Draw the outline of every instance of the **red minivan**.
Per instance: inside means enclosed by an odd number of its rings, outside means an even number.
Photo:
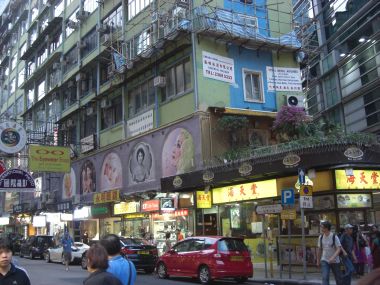
[[[160,278],[167,278],[170,276],[193,277],[197,277],[201,284],[206,284],[215,279],[228,278],[232,278],[241,283],[245,282],[249,278],[253,276],[253,267],[248,249],[241,238],[225,237],[190,237],[176,244],[167,252],[160,257],[157,264],[157,273]]]

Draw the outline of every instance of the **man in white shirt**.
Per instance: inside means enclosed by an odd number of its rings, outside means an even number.
[[[329,281],[330,269],[331,269],[334,275],[336,283],[338,285],[343,284],[341,283],[342,277],[341,279],[340,262],[339,255],[341,251],[341,244],[339,240],[338,236],[331,232],[331,223],[327,221],[321,222],[321,229],[322,235],[318,239],[318,245],[319,250],[317,250],[317,264],[318,268],[321,264],[322,272],[322,285],[330,285]]]

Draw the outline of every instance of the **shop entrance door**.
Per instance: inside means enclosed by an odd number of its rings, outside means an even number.
[[[204,235],[209,236],[213,236],[217,235],[217,215],[216,213],[214,214],[205,214],[204,217]]]

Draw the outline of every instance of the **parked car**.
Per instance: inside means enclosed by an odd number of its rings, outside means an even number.
[[[62,262],[64,265],[64,260],[63,249],[62,245],[57,245],[59,246],[54,246],[47,249],[44,254],[44,259],[45,257],[46,262]],[[88,245],[81,242],[74,242],[73,246],[71,247],[72,249],[72,254],[71,263],[77,263],[81,262],[82,257],[83,253],[89,249]]]
[[[44,253],[48,248],[53,246],[54,244],[53,236],[43,235],[38,235],[36,236],[31,236],[26,239],[21,245],[20,250],[20,257],[28,256],[32,259],[38,257],[42,259],[44,258]]]
[[[240,283],[247,281],[247,279],[253,276],[253,267],[249,251],[244,243],[243,239],[226,237],[190,237],[176,244],[167,252],[160,257],[157,264],[157,272],[160,279],[167,278],[170,276],[176,276],[198,278],[201,284],[209,284],[213,279],[233,278]]]
[[[147,273],[153,273],[158,259],[158,252],[157,247],[150,244],[147,240],[139,238],[132,238],[120,237],[121,249],[121,255],[125,256],[129,260],[133,262],[137,270],[143,270]],[[84,252],[82,256],[82,260],[81,265],[83,269],[87,269],[87,263],[86,252]]]

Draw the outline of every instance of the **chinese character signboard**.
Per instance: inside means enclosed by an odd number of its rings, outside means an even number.
[[[35,185],[34,180],[29,173],[19,169],[11,169],[4,172],[4,173],[0,175],[0,192],[34,192],[35,190]]]
[[[268,91],[285,91],[302,92],[301,74],[299,68],[272,67],[266,66],[268,86]]]
[[[34,145],[29,145],[29,171],[38,171],[55,172],[66,173],[70,172],[70,148],[66,147],[46,146]]]
[[[85,153],[94,149],[95,147],[95,136],[96,135],[92,134],[88,136],[83,138],[80,140],[81,146],[81,152],[84,153]]]
[[[107,203],[113,202],[120,201],[120,191],[118,190],[110,190],[112,191],[108,191],[99,193],[94,193],[93,200],[94,198],[94,204],[98,204]]]
[[[212,207],[211,198],[211,193],[209,192],[206,193],[205,191],[197,191],[196,194],[196,204],[198,209],[208,209]]]
[[[159,211],[160,209],[160,200],[156,199],[157,200],[148,200],[142,201],[141,206],[141,212],[146,212]]]
[[[277,190],[276,179],[269,180],[256,182],[255,182],[217,188],[212,190],[213,204],[219,204],[238,201],[242,201],[256,199],[271,197],[277,196]]]
[[[353,170],[353,175],[347,176],[345,170],[335,170],[336,184],[336,188],[339,189],[380,189],[380,170]]]
[[[131,213],[135,213],[139,211],[139,203],[137,202],[122,202],[120,203],[114,204],[114,215],[127,214]]]
[[[154,119],[153,113],[153,109],[142,114],[127,121],[127,125],[126,130],[128,138],[129,137],[135,136],[153,129],[153,117]]]
[[[230,83],[235,83],[234,72],[234,61],[233,59],[202,51],[203,71],[203,76],[205,77]]]

